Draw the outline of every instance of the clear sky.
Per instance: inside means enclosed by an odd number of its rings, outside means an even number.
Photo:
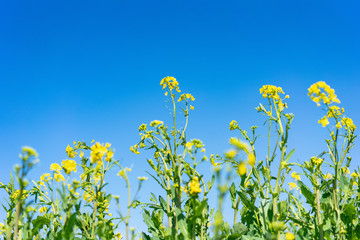
[[[0,163],[0,182],[7,182],[10,169],[19,162],[18,153],[23,145],[33,146],[39,152],[41,161],[30,175],[37,179],[54,162],[61,162],[66,156],[64,148],[75,140],[111,142],[116,151],[115,156],[125,166],[133,166],[133,177],[146,175],[146,155],[135,156],[129,150],[129,146],[138,142],[138,126],[156,119],[168,121],[169,117],[164,95],[159,83],[164,76],[174,76],[178,80],[183,91],[192,93],[195,97],[195,110],[190,117],[188,137],[202,139],[206,146],[207,153],[224,153],[229,147],[228,140],[232,136],[240,134],[228,131],[229,122],[234,119],[245,129],[253,125],[261,125],[264,119],[254,109],[262,100],[258,89],[265,84],[280,85],[289,96],[289,111],[295,114],[290,141],[291,148],[296,148],[293,161],[304,161],[326,149],[324,139],[327,133],[316,121],[324,114],[307,96],[307,89],[313,82],[324,81],[334,88],[348,115],[360,126],[359,96],[360,78],[360,1],[244,1],[136,1],[14,1],[0,2]],[[109,191],[116,194],[125,186],[114,174],[109,180]],[[155,184],[149,180],[139,198],[145,202],[147,194]],[[359,147],[354,148],[352,170],[359,164]]]

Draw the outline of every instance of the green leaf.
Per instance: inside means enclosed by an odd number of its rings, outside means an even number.
[[[340,178],[340,187],[341,191],[343,191],[346,195],[349,191],[349,180],[343,173]]]
[[[182,212],[179,208],[175,208],[175,212],[176,214],[179,227],[182,234],[184,235],[185,239],[190,239],[190,235],[189,233],[187,224],[186,219]]]
[[[32,221],[33,227],[33,235],[37,236],[39,232],[43,227],[45,225],[50,228],[50,220],[47,218],[42,216],[38,216],[37,218]]]
[[[254,209],[254,205],[253,204],[244,192],[238,191],[237,192],[244,206],[251,210],[253,210]]]
[[[287,162],[288,162],[292,155],[294,154],[295,150],[296,149],[292,149],[288,155],[286,157],[284,161]]]
[[[298,180],[297,183],[301,190],[301,192],[304,196],[309,204],[313,205],[315,201],[315,197],[313,193],[311,191],[302,181]]]
[[[151,228],[155,229],[155,225],[154,225],[152,220],[150,216],[147,211],[143,213],[143,219],[145,223],[145,225],[146,223],[148,227]]]
[[[159,196],[159,201],[163,211],[167,214],[168,214],[167,209],[167,204],[165,200],[164,200],[162,196]]]
[[[229,189],[230,191],[230,195],[232,203],[232,208],[235,209],[236,207],[236,190],[235,185],[236,184],[232,183],[230,188]]]
[[[232,235],[237,235],[241,236],[247,232],[248,231],[247,227],[243,224],[239,222],[235,224],[234,225],[230,232],[231,232]]]

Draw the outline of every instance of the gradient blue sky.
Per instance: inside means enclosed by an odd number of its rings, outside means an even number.
[[[228,130],[229,121],[236,119],[243,128],[262,124],[263,119],[254,109],[262,99],[257,90],[264,84],[280,85],[289,96],[289,111],[295,114],[289,146],[296,148],[293,161],[303,161],[325,149],[324,137],[328,133],[316,122],[324,113],[307,98],[307,88],[313,83],[321,80],[326,82],[335,89],[348,115],[359,125],[360,119],[359,103],[360,71],[360,5],[358,1],[157,1],[1,1],[0,6],[0,79],[1,83],[0,106],[0,162],[0,182],[7,182],[10,170],[18,161],[18,153],[23,145],[33,146],[39,152],[41,163],[31,172],[31,177],[38,178],[42,172],[46,172],[50,163],[59,162],[65,158],[65,147],[75,140],[111,142],[116,151],[115,156],[126,166],[133,166],[133,180],[138,176],[146,175],[145,155],[135,156],[129,152],[129,146],[135,144],[139,138],[137,130],[139,125],[156,119],[170,120],[164,96],[159,83],[162,78],[169,75],[177,78],[183,91],[192,93],[195,97],[195,110],[190,117],[188,137],[203,139],[208,153],[222,153],[229,148],[228,139],[237,134]],[[109,191],[118,194],[124,186],[117,176],[109,177]],[[145,184],[146,189],[139,199],[145,200],[154,183],[150,181]],[[359,164],[359,149],[356,145],[352,169]]]

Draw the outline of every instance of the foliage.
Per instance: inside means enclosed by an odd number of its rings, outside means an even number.
[[[354,145],[356,126],[339,106],[340,102],[333,89],[324,82],[315,83],[309,89],[309,96],[317,105],[324,107],[325,115],[317,122],[329,130],[329,137],[325,141],[328,148],[301,162],[291,162],[295,149],[288,149],[290,128],[295,115],[287,112],[287,98],[281,87],[266,85],[261,88],[260,93],[266,101],[255,109],[265,117],[264,126],[267,133],[267,146],[258,145],[258,127],[253,125],[247,133],[235,120],[230,122],[230,131],[239,131],[239,137],[232,137],[229,142],[232,148],[223,155],[217,154],[205,155],[205,145],[200,139],[187,139],[187,127],[195,99],[190,93],[181,93],[177,79],[166,76],[160,83],[170,103],[172,121],[170,125],[158,120],[139,126],[140,140],[129,149],[136,155],[145,150],[154,156],[146,160],[151,170],[148,174],[163,192],[159,195],[151,194],[144,203],[136,199],[146,177],[138,177],[139,181],[134,195],[129,178],[131,168],[123,168],[115,158],[111,144],[92,141],[90,145],[80,141],[66,147],[67,159],[50,165],[50,172],[42,174],[38,181],[27,182],[26,176],[36,163],[38,155],[31,147],[23,147],[20,157],[22,164],[15,167],[15,180],[11,172],[9,183],[0,185],[8,195],[3,206],[7,214],[4,223],[0,223],[0,234],[6,239],[154,239],[162,240],[180,239],[230,239],[234,240],[281,239],[360,239],[359,211],[360,207],[359,170],[350,174],[349,167],[352,160],[350,152]],[[124,181],[127,189],[127,204],[120,204],[118,196],[107,193],[105,175],[114,167],[119,168],[118,176]],[[132,208],[141,208],[143,220],[148,230],[137,233],[134,228],[130,228],[130,214]],[[199,166],[208,164],[209,161],[214,170],[210,179],[204,179],[204,173],[199,172]],[[209,193],[216,183],[217,206],[209,206]],[[233,221],[229,223],[224,220],[225,207],[233,209]],[[117,214],[112,214],[109,210],[111,202],[117,205]],[[225,197],[230,197],[231,206],[223,206]],[[262,157],[257,149],[266,149],[266,155]],[[125,207],[126,213],[121,212]]]

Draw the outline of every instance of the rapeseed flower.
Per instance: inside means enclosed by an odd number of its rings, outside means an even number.
[[[50,165],[50,169],[51,171],[55,171],[58,172],[62,170],[62,167],[58,164],[56,163],[54,163]]]
[[[138,177],[138,180],[143,181],[148,180],[148,177],[142,176],[144,177]]]
[[[232,137],[231,139],[230,137],[229,143],[234,146],[248,154],[250,150],[250,146],[245,142],[239,140],[239,139]]]
[[[202,191],[200,187],[199,180],[197,177],[194,177],[189,183],[189,190],[190,194],[195,195],[196,195]]]
[[[58,182],[65,181],[65,179],[63,175],[61,173],[55,172],[54,175],[54,180]]]
[[[41,207],[39,210],[39,213],[46,213],[47,209],[47,207],[43,206],[45,207]]]
[[[150,124],[151,127],[156,127],[163,124],[163,121],[157,120],[153,120]]]
[[[344,174],[349,174],[350,172],[349,168],[346,167],[342,167],[342,170]]]
[[[294,234],[293,234],[289,232],[285,234],[286,240],[294,240],[295,238]]]
[[[185,145],[186,148],[190,150],[191,150],[193,145],[195,145],[191,142],[187,142]]]
[[[228,151],[225,153],[225,156],[228,158],[234,158],[236,156],[237,152],[235,149],[232,149]]]
[[[275,100],[280,100],[280,98],[278,94],[280,93],[284,94],[284,93],[281,87],[277,87],[272,85],[265,85],[261,88],[260,89],[260,94],[262,94],[263,98],[273,98]]]
[[[332,175],[329,173],[328,173],[324,175],[324,179],[327,180],[332,178]]]
[[[175,78],[173,77],[168,76],[164,78],[160,81],[160,85],[163,87],[164,90],[167,86],[169,88],[170,92],[174,89],[175,90],[178,92],[182,92],[181,91],[178,86],[179,84]]]
[[[43,182],[47,182],[52,179],[53,178],[51,178],[49,173],[45,173],[40,176],[40,180]]]
[[[254,154],[255,153],[251,153],[249,154],[248,155],[248,164],[252,166],[253,168],[255,166],[256,158]]]
[[[230,123],[230,130],[234,130],[238,128],[239,127],[237,122],[234,120],[233,119]]]
[[[130,147],[130,151],[136,154],[140,154],[140,152],[138,150],[138,146],[136,143],[135,145]]]
[[[319,120],[318,121],[319,124],[322,124],[323,127],[327,126],[329,123],[328,118],[325,116]]]
[[[352,119],[350,118],[344,117],[346,118],[342,118],[342,123],[345,127],[345,129],[348,129],[352,131],[355,131],[356,127],[356,125],[354,124]]]
[[[319,165],[323,162],[323,159],[315,157],[312,157],[311,160],[314,164]]]
[[[61,164],[62,165],[64,169],[66,174],[70,174],[73,170],[75,172],[77,171],[76,167],[77,165],[75,161],[73,160],[63,160]]]
[[[295,184],[297,183],[291,182],[289,183],[288,183],[290,190],[291,190],[295,188],[295,189],[299,189],[299,187]]]
[[[294,180],[301,180],[300,175],[295,172],[294,171],[291,175],[292,178],[294,178]]]
[[[319,107],[321,102],[325,103],[323,104],[340,103],[339,99],[338,99],[334,89],[330,88],[330,86],[325,83],[326,82],[320,81],[310,86],[310,88],[308,90],[308,95]]]
[[[354,178],[358,178],[359,176],[359,174],[355,172],[350,175],[350,176]]]
[[[96,142],[91,148],[90,159],[92,164],[93,163],[97,163],[99,164],[102,160],[103,157],[107,151],[108,151],[107,146],[110,147],[110,145],[106,144],[105,146],[101,144],[98,142]]]
[[[147,127],[147,124],[141,124],[139,127],[139,132],[142,131],[146,131]]]
[[[237,173],[241,176],[245,175],[247,172],[246,164],[243,162],[239,164],[237,169]]]
[[[76,150],[75,152],[73,148],[68,145],[66,148],[66,152],[67,154],[70,158],[74,158],[77,154]]]

